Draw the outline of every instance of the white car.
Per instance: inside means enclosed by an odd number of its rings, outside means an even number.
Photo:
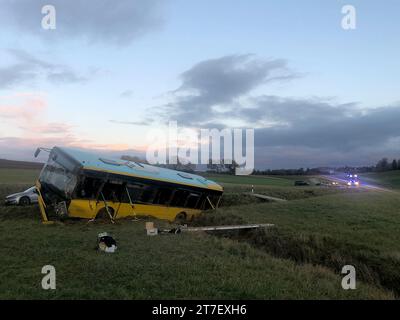
[[[38,195],[36,189],[36,187],[32,187],[22,192],[9,195],[6,197],[5,202],[6,205],[17,205],[26,206],[34,203],[38,203]]]

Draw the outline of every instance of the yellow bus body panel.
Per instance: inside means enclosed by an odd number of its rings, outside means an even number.
[[[114,215],[117,219],[122,218],[136,216],[151,216],[155,218],[171,221],[174,221],[176,217],[179,213],[185,213],[188,220],[190,220],[195,216],[201,213],[201,210],[195,209],[171,207],[156,205],[134,204],[133,207],[129,204],[109,201],[106,205],[114,210]],[[96,217],[99,211],[105,208],[104,202],[97,202],[93,200],[72,200],[69,206],[68,211],[70,217],[92,219]]]

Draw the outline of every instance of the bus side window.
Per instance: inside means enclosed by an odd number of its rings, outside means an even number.
[[[157,195],[154,201],[154,204],[168,205],[171,199],[172,194],[172,190],[167,188],[161,188],[157,190]]]
[[[130,200],[134,203],[138,202],[143,192],[143,188],[144,186],[140,184],[129,184],[127,185],[126,186],[126,190],[124,187],[123,193],[122,200],[123,198],[122,202],[126,203],[130,203],[129,198],[130,196]],[[129,193],[129,197],[128,196],[126,192],[128,191]]]
[[[213,209],[213,205],[215,207],[218,201],[218,196],[214,194],[204,194],[205,201],[204,202],[204,210],[208,210]],[[211,207],[210,201],[212,204],[212,205]]]
[[[76,193],[77,194],[77,198],[82,199],[95,199],[97,193],[102,183],[99,179],[90,178],[86,177],[88,178],[84,178],[78,187]]]
[[[175,193],[171,202],[171,206],[176,207],[184,207],[189,193],[188,191],[180,189],[177,189]]]
[[[202,210],[208,210],[212,209],[212,208],[207,198],[208,197],[210,196],[207,194],[205,194],[204,199],[204,209]]]
[[[152,204],[154,200],[157,189],[155,187],[148,185],[144,188],[143,192],[138,200],[139,202],[148,204]]]
[[[120,202],[122,197],[123,185],[121,184],[109,183],[109,182],[104,185],[102,192],[106,201]]]
[[[194,193],[190,193],[186,201],[185,207],[195,209],[200,199],[200,194]]]
[[[201,194],[200,198],[197,204],[196,209],[204,210],[204,209],[206,198],[205,194],[203,194],[205,193]]]

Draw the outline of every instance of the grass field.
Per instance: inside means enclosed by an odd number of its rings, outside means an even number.
[[[400,189],[400,172],[399,170],[397,171],[391,171],[379,173],[370,173],[364,174],[362,175],[362,179],[368,183],[380,185],[384,187],[386,187],[396,189]]]
[[[289,179],[284,178],[280,177],[275,177],[253,176],[235,176],[224,174],[203,174],[208,178],[224,184],[224,183],[233,184],[250,185],[283,186],[292,186],[294,182]]]
[[[36,169],[30,169],[0,168],[0,184],[29,184],[34,185],[34,183],[38,176],[39,176],[40,170]]]
[[[267,231],[229,233],[217,236],[208,234],[186,234],[149,237],[145,234],[144,221],[123,220],[114,225],[104,222],[88,224],[84,221],[69,221],[48,226],[40,224],[38,208],[0,207],[0,255],[2,259],[0,266],[0,299],[30,298],[47,299],[196,299],[393,299],[400,295],[400,200],[397,193],[315,187],[297,188],[292,186],[292,180],[283,178],[214,176],[225,188],[225,205],[216,212],[205,213],[194,225],[234,223],[275,223],[276,227]],[[31,186],[37,172],[17,171],[5,177],[0,169],[0,196]],[[118,241],[118,251],[110,256],[95,251],[97,233],[104,231],[111,232]],[[344,291],[341,287],[340,268],[346,264],[353,264],[357,271],[357,290]],[[41,267],[47,264],[55,265],[57,272],[57,290],[49,292],[41,289]],[[255,184],[256,192],[290,199],[288,203],[272,203],[256,201],[241,194],[249,191],[249,184]],[[167,226],[166,222],[155,222]]]

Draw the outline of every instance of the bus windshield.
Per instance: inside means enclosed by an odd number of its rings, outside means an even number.
[[[45,185],[56,189],[64,195],[70,198],[76,186],[77,182],[77,176],[70,170],[65,167],[62,163],[62,158],[58,155],[57,157],[53,156],[50,156],[49,159],[40,176],[40,182]]]

